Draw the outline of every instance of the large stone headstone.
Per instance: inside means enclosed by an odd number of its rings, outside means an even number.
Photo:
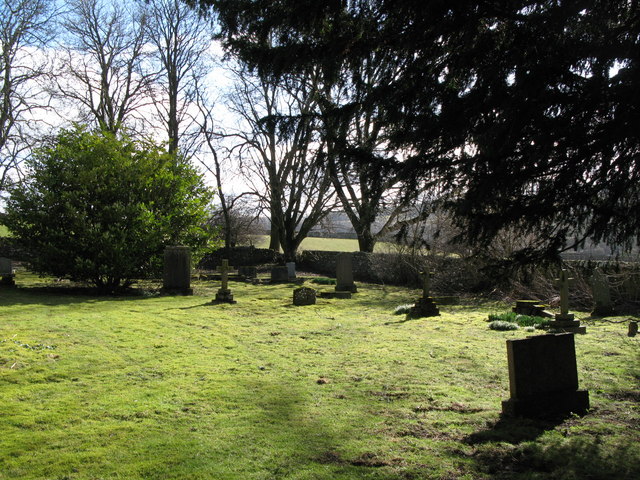
[[[351,253],[341,253],[337,256],[336,267],[336,284],[335,291],[348,291],[353,293],[357,293],[357,288],[354,282],[353,276],[352,257]]]
[[[0,257],[0,285],[11,286],[15,286],[13,265],[12,260],[4,257]]]
[[[601,270],[596,269],[590,277],[589,280],[591,286],[594,303],[594,309],[591,315],[601,317],[613,315],[614,311],[613,304],[611,298],[610,288],[607,277]]]
[[[507,352],[511,398],[502,402],[502,410],[505,415],[536,417],[566,415],[572,413],[583,414],[589,409],[589,398],[587,390],[579,390],[575,350],[574,335],[570,333],[531,336],[525,339],[507,340]]]
[[[238,275],[245,279],[256,279],[257,277],[257,267],[253,266],[240,266],[236,269],[238,270]]]
[[[302,287],[293,290],[293,304],[297,306],[314,305],[316,302],[316,290],[312,288],[306,287]]]
[[[173,294],[192,295],[194,290],[190,287],[191,273],[191,257],[190,248],[185,246],[166,246],[164,253],[164,259],[163,292]]]
[[[289,280],[288,268],[285,266],[274,266],[271,271],[271,283],[279,283],[288,282]]]
[[[295,262],[287,262],[286,265],[288,273],[288,277],[290,280],[295,279],[296,279],[296,266]]]

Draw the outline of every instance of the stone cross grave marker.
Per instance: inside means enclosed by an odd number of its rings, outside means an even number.
[[[433,273],[426,270],[420,272],[420,276],[423,284],[423,288],[422,297],[417,300],[408,315],[412,318],[439,316],[440,314],[434,299],[430,296],[431,282],[431,276]]]
[[[353,293],[357,293],[357,288],[354,282],[353,277],[352,257],[351,253],[344,252],[338,255],[336,261],[336,284],[335,291],[348,291]]]
[[[587,390],[578,390],[578,379],[574,335],[569,333],[532,336],[524,339],[507,340],[507,350],[510,390],[511,398],[502,402],[503,415],[534,417],[565,415],[572,413],[583,414],[589,409],[589,396]]]
[[[549,327],[555,330],[565,332],[578,333],[582,334],[586,333],[586,327],[580,325],[580,321],[576,320],[574,314],[569,313],[569,304],[568,295],[569,287],[575,278],[570,278],[566,269],[562,269],[559,278],[555,281],[560,290],[560,313],[555,315],[555,319],[549,323]]]
[[[193,295],[193,290],[190,286],[191,274],[191,257],[190,248],[186,246],[166,246],[164,253],[164,263],[163,286],[162,291],[171,294]]]
[[[228,277],[229,273],[236,273],[238,272],[231,267],[230,268],[228,259],[222,259],[222,264],[216,269],[221,275],[221,287],[216,294],[215,302],[232,303],[236,303],[233,298],[231,291],[228,286]]]

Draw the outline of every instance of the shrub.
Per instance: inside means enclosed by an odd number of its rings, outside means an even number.
[[[316,284],[323,285],[336,285],[336,279],[324,277],[316,277],[311,280],[311,282]]]
[[[493,330],[502,331],[515,330],[519,329],[519,326],[515,323],[504,321],[498,320],[494,320],[496,321],[492,321],[489,325],[489,328]]]
[[[407,314],[409,314],[414,305],[410,304],[403,304],[405,305],[400,305],[395,308],[393,313],[396,315]]]
[[[182,157],[167,154],[150,142],[135,142],[125,136],[120,137],[104,132],[90,132],[81,126],[70,130],[64,130],[48,145],[39,150],[29,162],[31,174],[27,180],[10,191],[4,222],[30,255],[30,266],[34,271],[91,283],[100,288],[111,291],[131,284],[133,280],[158,274],[161,270],[163,249],[167,245],[186,245],[191,247],[195,257],[208,243],[211,235],[203,229],[211,196],[197,171]]]
[[[549,325],[549,320],[543,317],[518,314],[514,312],[508,312],[501,314],[490,314],[487,320],[491,322],[496,321],[502,321],[516,324],[523,327],[534,327],[539,329],[544,328]]]

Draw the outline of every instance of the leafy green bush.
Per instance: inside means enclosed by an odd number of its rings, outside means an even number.
[[[519,329],[519,326],[515,323],[504,321],[498,320],[494,320],[489,324],[489,328],[493,330],[502,331],[515,330]]]
[[[407,314],[409,314],[413,306],[412,304],[402,304],[404,305],[400,305],[395,308],[393,313],[396,315]]]
[[[212,195],[199,174],[184,158],[167,154],[152,142],[136,142],[125,136],[117,137],[111,133],[89,131],[82,127],[64,130],[49,144],[40,149],[29,161],[31,176],[11,190],[3,222],[31,255],[31,266],[34,271],[91,283],[100,288],[111,291],[131,284],[134,279],[156,275],[161,271],[163,250],[166,245],[186,245],[191,247],[194,257],[210,242],[210,235],[203,227]]]
[[[549,320],[545,318],[537,316],[531,316],[518,314],[514,312],[509,312],[501,314],[491,314],[487,317],[489,322],[497,321],[501,321],[513,323],[523,327],[534,327],[540,329],[544,328],[549,325]]]

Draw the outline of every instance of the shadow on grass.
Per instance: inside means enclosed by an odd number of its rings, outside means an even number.
[[[142,300],[159,296],[150,290],[132,288],[115,294],[102,292],[96,288],[71,286],[45,286],[23,287],[18,286],[9,288],[5,287],[0,287],[0,306],[21,305],[37,305],[60,306],[78,303],[91,303],[109,301],[111,302],[135,299]]]
[[[575,434],[571,435],[567,429],[560,435],[554,435],[544,440],[540,438],[563,423],[563,419],[547,420],[533,420],[503,417],[487,429],[469,435],[464,442],[475,447],[474,462],[479,471],[489,474],[494,478],[563,479],[579,479],[583,478],[627,480],[640,478],[640,452],[628,440],[615,438],[603,440],[597,436]]]

